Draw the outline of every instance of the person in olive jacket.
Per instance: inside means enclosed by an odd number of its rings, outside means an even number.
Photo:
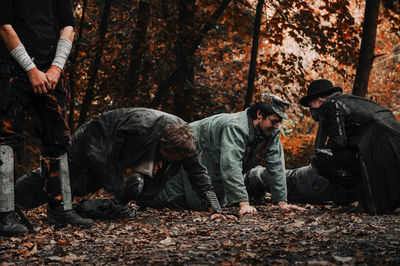
[[[400,124],[396,119],[391,111],[374,102],[367,99],[342,93],[342,88],[333,86],[329,80],[321,79],[309,83],[308,94],[300,100],[302,105],[310,108],[313,117],[319,124],[315,147],[316,148],[312,163],[318,174],[348,189],[357,189],[358,210],[372,214],[392,212],[400,205]]]
[[[295,209],[304,210],[294,205],[287,204],[287,197],[284,152],[279,137],[279,125],[286,116],[285,112],[289,104],[276,96],[267,93],[262,101],[254,104],[244,111],[231,114],[219,114],[190,123],[201,149],[201,163],[205,165],[211,178],[215,192],[222,206],[240,205],[239,215],[255,213],[256,209],[249,202],[249,191],[261,188],[265,196],[266,191],[271,192],[273,201],[285,210]],[[157,208],[203,209],[204,206],[193,190],[184,173],[171,179],[158,196],[140,204]],[[253,174],[249,176],[245,174],[258,164],[255,158],[261,149],[266,149],[266,175]],[[168,204],[164,199],[169,198]],[[177,195],[172,197],[166,195]]]

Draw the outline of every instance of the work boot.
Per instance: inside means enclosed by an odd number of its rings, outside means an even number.
[[[1,212],[0,215],[0,235],[7,236],[21,236],[29,232],[28,228],[23,224],[17,218],[13,210],[8,212]]]
[[[51,224],[57,225],[64,226],[68,224],[80,226],[85,227],[87,228],[92,226],[93,224],[93,220],[88,218],[84,218],[77,214],[74,209],[70,210],[64,210],[63,206],[61,204],[60,206],[53,208],[48,207],[47,212],[48,222]]]
[[[49,223],[63,226],[69,224],[85,227],[89,227],[93,225],[93,220],[79,216],[72,208],[72,198],[69,180],[68,164],[67,159],[67,155],[63,154],[58,158],[41,158],[41,165],[42,175],[46,182],[46,190],[48,198],[48,203],[47,214]]]
[[[5,145],[0,145],[0,234],[6,236],[17,236],[25,234],[23,233],[28,233],[28,229],[18,220],[14,212],[15,207],[14,202],[14,156],[13,147]]]

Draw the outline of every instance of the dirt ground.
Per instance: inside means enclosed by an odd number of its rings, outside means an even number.
[[[91,229],[81,229],[70,226],[60,229],[48,226],[44,206],[28,212],[27,216],[38,233],[18,238],[0,237],[0,260],[2,265],[25,264],[159,264],[216,264],[229,265],[266,264],[281,265],[294,264],[298,265],[355,264],[373,265],[378,264],[400,265],[400,211],[390,215],[374,216],[347,214],[339,213],[337,208],[331,205],[317,206],[306,205],[308,211],[283,213],[272,204],[257,206],[258,214],[241,217],[238,222],[228,221],[210,221],[208,213],[186,211],[154,210],[139,211],[136,219],[112,221],[97,221]],[[228,211],[236,212],[238,208],[232,208]]]

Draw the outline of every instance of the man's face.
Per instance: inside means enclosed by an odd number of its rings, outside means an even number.
[[[315,99],[314,99],[309,102],[308,103],[309,107],[314,109],[318,109],[323,103],[324,98],[319,97]]]
[[[274,114],[268,116],[264,118],[262,116],[260,112],[258,111],[257,115],[257,119],[255,123],[255,127],[263,134],[266,136],[269,136],[274,129],[278,129],[280,124],[282,121],[282,120],[278,115]]]

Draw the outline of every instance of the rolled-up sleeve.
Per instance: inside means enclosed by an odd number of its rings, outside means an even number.
[[[228,126],[223,132],[221,144],[220,169],[227,201],[229,205],[249,200],[246,188],[244,182],[244,177],[242,171],[243,158],[246,145],[246,135],[239,127]]]
[[[12,24],[14,17],[13,7],[14,5],[14,0],[1,0],[0,17],[0,26],[7,24]]]
[[[57,4],[57,14],[59,22],[59,26],[61,29],[67,26],[74,26],[74,20],[73,13],[72,4],[71,0],[56,0]]]
[[[267,155],[265,160],[266,164],[267,176],[267,180],[264,180],[268,185],[271,194],[272,200],[274,203],[281,201],[287,201],[287,188],[286,184],[285,167],[284,152],[278,133],[272,141],[268,149]]]

